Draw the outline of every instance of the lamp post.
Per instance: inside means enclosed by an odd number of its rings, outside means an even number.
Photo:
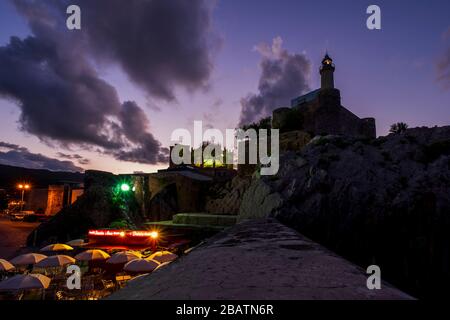
[[[19,190],[21,190],[21,210],[19,211],[23,211],[24,201],[24,195],[25,191],[30,189],[31,188],[29,184],[19,184],[18,187]]]

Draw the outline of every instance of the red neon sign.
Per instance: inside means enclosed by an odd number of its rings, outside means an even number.
[[[87,233],[91,236],[112,237],[152,237],[153,233],[154,232],[148,231],[131,231],[111,230],[91,230]]]

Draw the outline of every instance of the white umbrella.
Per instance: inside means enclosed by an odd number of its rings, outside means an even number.
[[[171,262],[178,258],[179,257],[175,254],[168,251],[159,251],[154,253],[147,259],[155,260],[159,262],[160,263]]]
[[[81,261],[92,261],[97,260],[95,261],[101,260],[105,260],[111,257],[110,256],[110,255],[105,252],[101,250],[88,250],[86,251],[81,253],[75,256],[75,259]]]
[[[26,275],[17,275],[6,280],[0,283],[0,291],[22,290],[35,289],[45,289],[49,286],[51,279],[43,275],[39,274],[30,274]]]
[[[129,262],[124,266],[124,271],[133,272],[151,272],[156,269],[159,265],[160,264],[156,261],[152,260],[141,259],[137,259]]]
[[[117,264],[126,263],[133,260],[139,259],[143,256],[140,253],[132,251],[126,251],[122,252],[119,252],[115,254],[110,258],[107,261],[107,263],[112,264]]]
[[[36,267],[44,268],[51,267],[57,267],[64,266],[70,264],[75,264],[76,260],[73,258],[69,256],[63,255],[58,255],[54,256],[48,257],[36,264]]]
[[[47,258],[47,256],[40,254],[32,253],[28,253],[30,254],[24,254],[17,257],[16,257],[10,261],[12,264],[17,266],[20,265],[24,265],[35,264],[46,258]]]
[[[72,240],[66,243],[66,244],[70,246],[75,247],[83,246],[85,243],[86,242],[82,239],[74,239],[76,240]]]
[[[60,243],[56,244],[49,245],[45,247],[40,250],[42,252],[63,251],[70,251],[74,249],[70,246],[65,244],[58,244]]]
[[[8,272],[14,269],[15,269],[14,264],[13,266],[10,262],[6,261],[8,260],[0,259],[0,272]]]

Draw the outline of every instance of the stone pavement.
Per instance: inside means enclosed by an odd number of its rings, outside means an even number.
[[[412,299],[408,295],[383,282],[381,290],[369,290],[366,286],[367,275],[364,270],[336,255],[291,229],[272,219],[262,219],[243,222],[211,238],[205,243],[171,264],[148,275],[130,282],[127,287],[113,294],[107,299],[183,299],[219,299],[240,300],[265,299]]]
[[[10,259],[20,254],[27,252],[29,248],[26,248],[26,240],[28,236],[40,223],[31,223],[19,221],[10,221],[9,217],[4,216],[0,216],[0,259]]]

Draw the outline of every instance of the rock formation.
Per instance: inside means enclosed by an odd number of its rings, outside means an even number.
[[[243,197],[240,209],[240,219],[260,217],[274,217],[363,266],[376,264],[380,266],[384,276],[393,283],[415,295],[424,296],[437,295],[450,284],[450,263],[448,257],[450,250],[450,145],[450,126],[444,127],[408,129],[404,134],[394,134],[376,139],[362,139],[339,136],[317,136],[300,152],[289,151],[281,155],[278,175],[260,177],[256,174]]]
[[[206,201],[205,208],[206,212],[214,214],[237,215],[240,207],[243,195],[250,183],[250,178],[237,176],[231,180],[225,183],[216,183],[209,189]]]

